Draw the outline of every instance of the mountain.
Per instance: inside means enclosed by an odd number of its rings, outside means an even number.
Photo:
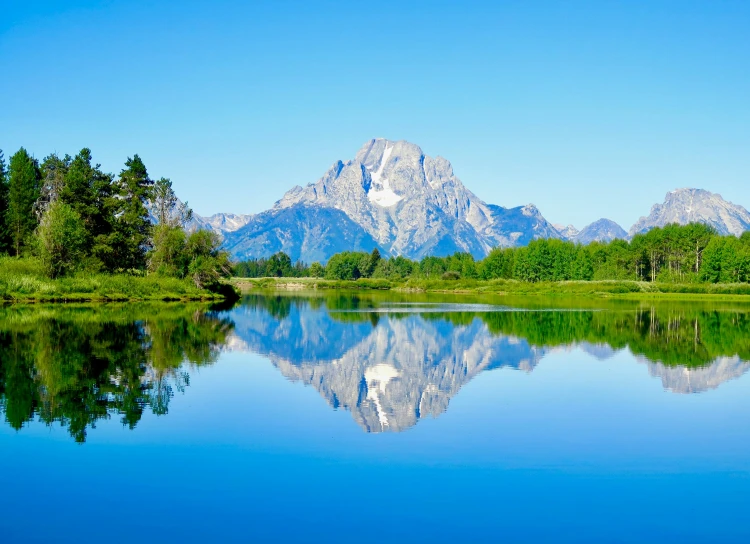
[[[369,251],[377,247],[382,252],[386,251],[369,234],[342,211],[334,208],[300,204],[285,208],[275,209],[253,216],[247,224],[238,231],[224,233],[224,247],[228,249],[235,258],[244,259],[269,256],[280,251],[287,253],[293,261],[302,260],[309,263],[317,261],[324,262],[333,254],[344,251]]]
[[[595,241],[600,242],[608,242],[617,239],[625,239],[628,234],[620,225],[608,219],[602,218],[585,227],[570,239],[573,241],[585,245]]]
[[[243,227],[251,220],[253,216],[248,214],[217,213],[205,218],[194,213],[194,218],[199,225],[204,228],[213,230],[223,235],[229,232],[233,232]]]
[[[701,189],[686,188],[676,190],[667,194],[663,204],[657,204],[652,207],[649,215],[641,218],[631,228],[629,232],[630,237],[647,231],[655,227],[662,227],[670,223],[687,224],[693,222],[705,223],[714,227],[722,235],[732,234],[738,236],[750,228],[750,213],[743,207],[724,200],[720,195]]]
[[[210,216],[206,217],[193,213],[192,218],[185,227],[188,231],[199,230],[213,230],[223,237],[227,233],[232,232],[244,226],[252,219],[253,215],[225,213],[217,213]],[[146,207],[148,211],[150,220],[154,225],[159,222],[154,206],[150,202],[146,202]],[[177,219],[179,215],[179,209],[182,205],[182,201],[177,198],[175,206],[170,214],[171,219]]]
[[[553,226],[560,234],[563,239],[570,240],[574,238],[579,232],[579,231],[575,226],[571,224],[572,225],[565,226],[561,224],[553,224]]]
[[[560,234],[533,205],[511,208],[488,204],[469,191],[455,175],[450,162],[443,158],[426,156],[417,145],[404,141],[372,139],[362,147],[353,160],[336,162],[318,181],[305,187],[294,187],[268,211],[252,216],[246,225],[226,235],[225,246],[236,258],[264,257],[282,249],[295,259],[326,261],[334,252],[346,249],[360,249],[368,251],[377,246],[384,254],[401,255],[414,259],[429,255],[445,255],[460,251],[483,257],[494,247],[523,245],[536,238],[562,238]]]

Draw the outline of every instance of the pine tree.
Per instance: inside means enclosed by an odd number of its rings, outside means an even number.
[[[7,216],[9,200],[9,190],[7,176],[6,166],[2,150],[0,150],[0,254],[7,253],[11,250],[11,242],[9,234],[9,229],[7,223]]]
[[[35,213],[39,222],[48,209],[60,196],[65,184],[68,169],[71,159],[67,154],[62,160],[54,153],[44,159],[41,166],[41,180],[40,195],[35,204]]]
[[[20,256],[24,243],[37,226],[37,219],[34,213],[34,205],[40,195],[41,177],[38,162],[29,155],[25,149],[21,149],[11,157],[9,167],[9,191],[7,221],[9,227],[13,251],[16,256]]]
[[[121,207],[115,226],[115,235],[112,241],[114,245],[113,250],[115,261],[118,268],[133,269],[144,269],[146,264],[146,254],[149,248],[149,243],[152,227],[149,217],[147,204],[152,198],[153,181],[149,178],[145,165],[137,154],[132,158],[128,158],[119,178],[120,202]]]

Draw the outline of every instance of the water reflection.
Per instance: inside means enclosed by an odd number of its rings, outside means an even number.
[[[84,443],[89,429],[96,427],[97,422],[118,415],[124,425],[134,428],[147,408],[159,415],[167,413],[170,401],[175,391],[182,391],[190,384],[189,368],[216,361],[232,327],[230,321],[198,307],[129,305],[88,307],[20,307],[0,309],[0,407],[8,424],[18,430],[36,417],[48,425],[58,423],[65,427],[76,441]]]
[[[514,308],[479,302],[449,303],[388,295],[355,296],[338,293],[324,296],[250,295],[234,308],[181,305],[149,305],[0,307],[0,408],[8,424],[18,430],[35,418],[47,425],[62,424],[76,441],[83,442],[99,421],[116,417],[133,429],[147,409],[157,415],[167,414],[174,393],[187,390],[192,368],[217,361],[222,351],[246,351],[263,355],[288,379],[313,386],[334,409],[344,408],[366,432],[403,431],[427,415],[437,417],[465,384],[484,371],[506,367],[531,373],[547,354],[558,351],[578,349],[602,361],[623,350],[632,355],[671,393],[700,393],[745,374],[750,366],[750,315],[741,307],[730,306],[609,304],[595,308]]]
[[[648,366],[649,375],[660,378],[665,389],[677,393],[697,393],[716,388],[725,381],[739,377],[750,368],[750,318],[740,309],[707,309],[692,305],[605,308],[600,310],[529,310],[479,304],[411,303],[378,302],[368,297],[335,297],[252,296],[231,313],[235,328],[230,349],[251,351],[266,356],[289,379],[313,386],[333,408],[344,407],[367,432],[400,431],[409,428],[426,415],[436,416],[446,410],[450,399],[468,382],[482,371],[505,367],[531,372],[549,352],[579,349],[602,361],[625,349]]]

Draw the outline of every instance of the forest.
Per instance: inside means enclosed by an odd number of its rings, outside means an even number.
[[[537,239],[522,247],[493,249],[484,259],[477,260],[469,253],[457,253],[444,257],[428,256],[416,262],[400,256],[386,258],[376,249],[371,252],[344,252],[333,255],[326,264],[294,262],[283,251],[265,259],[255,259],[238,263],[234,267],[234,275],[240,277],[313,277],[334,280],[356,280],[362,278],[377,278],[389,280],[428,279],[454,280],[463,279],[489,280],[502,279],[535,282],[610,280],[626,280],[669,283],[750,283],[750,230],[739,237],[719,235],[711,226],[697,223],[682,226],[673,224],[636,235],[630,241],[617,239],[607,243],[594,242],[585,246],[557,239]]]
[[[220,249],[220,238],[211,231],[187,231],[186,227],[192,216],[192,211],[178,200],[168,178],[152,180],[142,160],[137,154],[127,159],[119,175],[106,173],[93,161],[90,149],[84,148],[75,157],[50,154],[40,162],[21,147],[7,162],[0,150],[0,287],[0,291],[24,290],[18,275],[43,276],[52,280],[71,276],[122,275],[138,277],[152,275],[189,281],[199,289],[221,290],[221,278],[228,276],[231,270],[228,254]]]

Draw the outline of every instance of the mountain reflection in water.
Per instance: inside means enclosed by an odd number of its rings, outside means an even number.
[[[489,304],[393,300],[393,296],[357,296],[338,293],[324,296],[251,295],[234,308],[166,304],[152,305],[0,307],[0,408],[8,425],[19,429],[36,419],[47,425],[61,424],[81,443],[98,421],[118,416],[130,429],[135,427],[147,409],[158,415],[166,414],[175,391],[188,393],[191,368],[218,362],[223,351],[248,351],[267,357],[286,378],[313,386],[333,408],[345,408],[366,432],[403,431],[426,415],[439,416],[464,385],[484,371],[503,367],[531,372],[549,352],[578,349],[601,361],[624,349],[646,365],[649,375],[660,378],[665,389],[677,393],[703,393],[743,374],[750,368],[750,315],[740,307],[705,307],[700,305],[604,306],[598,309],[514,308]]]
[[[531,372],[549,352],[578,348],[601,361],[624,349],[646,364],[650,375],[661,378],[664,388],[675,393],[696,393],[713,389],[726,381],[740,376],[750,368],[750,320],[746,313],[733,309],[720,311],[689,307],[582,310],[529,310],[482,304],[408,303],[379,303],[364,297],[339,297],[250,296],[230,314],[235,325],[228,349],[250,351],[268,357],[286,378],[313,386],[333,407],[349,409],[357,423],[368,432],[399,431],[409,428],[426,415],[436,416],[447,409],[449,401],[462,387],[482,371],[505,367]]]

